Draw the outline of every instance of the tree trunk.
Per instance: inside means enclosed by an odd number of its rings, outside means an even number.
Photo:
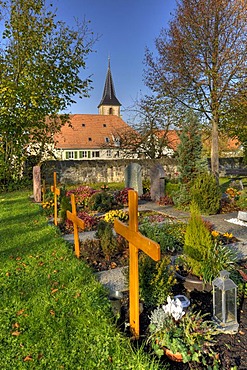
[[[218,137],[218,120],[217,116],[212,119],[212,136],[211,141],[212,139],[211,146],[211,169],[212,173],[215,177],[218,183],[219,183],[219,156]]]

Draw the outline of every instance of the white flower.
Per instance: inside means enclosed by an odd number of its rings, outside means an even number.
[[[183,310],[182,304],[180,300],[178,299],[171,299],[170,296],[168,296],[167,301],[168,302],[167,304],[162,306],[162,308],[166,314],[171,315],[176,321],[182,318],[182,317],[185,313]]]

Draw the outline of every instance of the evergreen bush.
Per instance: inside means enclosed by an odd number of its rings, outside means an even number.
[[[107,260],[110,260],[119,250],[119,244],[116,237],[113,233],[113,231],[110,223],[104,221],[100,221],[98,225],[96,235],[100,240],[101,247],[104,255]]]
[[[211,173],[205,173],[198,176],[195,180],[191,189],[191,195],[192,199],[196,202],[199,207],[200,212],[204,214],[215,214],[220,210],[221,192],[220,187],[217,182],[215,178]]]
[[[191,201],[190,184],[180,184],[179,189],[175,192],[173,192],[172,198],[175,206],[177,209],[188,210],[189,210],[190,205]]]
[[[186,262],[190,268],[192,273],[198,277],[203,276],[203,263],[208,260],[210,255],[213,248],[213,242],[211,234],[204,222],[201,216],[199,207],[193,200],[189,211],[191,212],[189,222],[188,222],[185,234],[184,253],[184,257]]]
[[[88,202],[88,206],[90,210],[95,211],[102,212],[106,212],[113,208],[113,206],[114,200],[112,195],[104,191],[100,191],[102,192],[97,192],[93,194],[90,198]]]
[[[198,174],[204,172],[206,167],[206,162],[202,158],[202,143],[200,131],[200,123],[199,118],[197,114],[191,110],[184,112],[183,123],[183,129],[180,135],[180,142],[177,148],[178,160],[178,164],[179,178],[181,183],[185,184],[189,183],[195,179]]]
[[[145,306],[155,306],[163,304],[171,293],[172,288],[176,281],[170,263],[170,258],[166,256],[157,262],[153,261],[152,259],[142,252],[141,251],[139,258],[139,281],[140,297],[144,302]]]
[[[62,196],[59,209],[59,216],[61,219],[62,224],[66,219],[67,217],[67,210],[71,211],[72,210],[71,201],[70,203],[70,198],[66,196]]]

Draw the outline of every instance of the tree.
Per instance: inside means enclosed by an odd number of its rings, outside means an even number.
[[[198,118],[194,112],[190,111],[185,115],[184,120],[185,124],[180,135],[180,142],[177,148],[178,160],[178,168],[180,175],[180,181],[184,184],[191,183],[196,177],[198,175],[206,170],[206,167],[202,160],[202,144]]]
[[[243,149],[244,162],[247,163],[247,91],[243,92],[238,92],[229,100],[229,104],[231,108],[231,114],[225,114],[223,125],[224,123],[225,130],[228,135],[230,134],[233,137],[237,138],[242,145]],[[247,79],[246,82],[247,85]]]
[[[246,37],[247,29],[247,5],[246,0],[180,0],[174,16],[171,21],[167,30],[163,29],[156,40],[157,58],[147,49],[146,54],[146,64],[145,79],[146,83],[157,96],[164,99],[168,98],[174,100],[178,107],[184,106],[189,107],[203,114],[205,123],[209,125],[211,130],[211,167],[213,175],[218,179],[219,169],[218,134],[222,127],[222,121],[225,114],[231,114],[231,107],[228,103],[236,90],[241,92],[241,95],[246,103],[246,91],[247,41]]]
[[[129,154],[134,154],[141,158],[158,159],[163,157],[167,154],[171,154],[171,150],[167,149],[171,143],[169,135],[170,126],[171,128],[170,110],[164,106],[161,101],[152,96],[145,95],[136,101],[132,107],[128,108],[131,117],[129,120],[134,130],[132,135],[130,134],[124,136],[120,134],[121,139],[121,143]]]
[[[56,20],[56,14],[52,9],[52,4],[46,5],[45,0],[8,0],[0,4],[4,22],[0,58],[0,182],[5,183],[14,177],[18,178],[21,174],[20,170],[24,160],[36,147],[41,148],[53,142],[53,134],[59,131],[61,126],[68,120],[68,115],[59,113],[64,111],[74,102],[73,98],[77,93],[81,98],[89,95],[91,79],[80,75],[85,68],[87,55],[91,52],[94,41],[92,33],[88,28],[88,24],[85,20],[81,23],[77,22],[74,29],[70,28],[63,22]]]

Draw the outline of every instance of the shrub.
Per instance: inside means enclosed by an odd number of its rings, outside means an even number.
[[[188,210],[191,202],[190,185],[191,184],[180,184],[179,189],[175,192],[173,192],[172,196],[175,207],[179,209]]]
[[[185,227],[183,223],[172,222],[168,222],[170,221],[162,223],[150,223],[148,222],[140,225],[140,232],[145,236],[153,240],[159,244],[161,249],[162,254],[168,252],[166,251],[172,252],[181,250],[184,242],[184,229]]]
[[[67,214],[67,210],[71,211],[72,210],[71,201],[70,203],[70,198],[66,196],[63,196],[61,199],[59,211],[59,217],[61,218],[61,222],[64,222],[66,220]]]
[[[170,258],[166,256],[157,262],[153,261],[152,259],[142,252],[141,251],[139,259],[139,279],[140,297],[144,302],[148,306],[159,305],[165,302],[167,298],[171,292],[171,290],[176,281],[170,263]]]
[[[100,255],[101,257],[102,249],[101,251],[100,241],[96,239],[88,239],[80,243],[80,253],[81,257],[87,260],[90,265],[99,258]]]
[[[220,207],[221,193],[220,188],[214,176],[208,173],[203,174],[198,176],[195,180],[191,189],[191,195],[192,199],[196,202],[199,207],[201,213],[206,214],[215,214],[219,211]]]
[[[113,208],[114,200],[112,195],[104,191],[100,191],[93,194],[90,198],[88,202],[88,206],[90,210],[95,211],[102,212],[106,212]]]
[[[186,229],[185,236],[184,251],[185,259],[192,271],[192,273],[198,276],[203,276],[203,271],[202,262],[208,260],[210,255],[213,248],[213,241],[210,232],[204,223],[200,214],[197,204],[193,201],[190,208],[191,214]]]
[[[113,232],[112,228],[110,224],[104,221],[100,221],[98,225],[96,235],[100,240],[101,247],[104,255],[107,260],[110,260],[118,251],[119,253],[119,244],[116,237],[113,233]]]

